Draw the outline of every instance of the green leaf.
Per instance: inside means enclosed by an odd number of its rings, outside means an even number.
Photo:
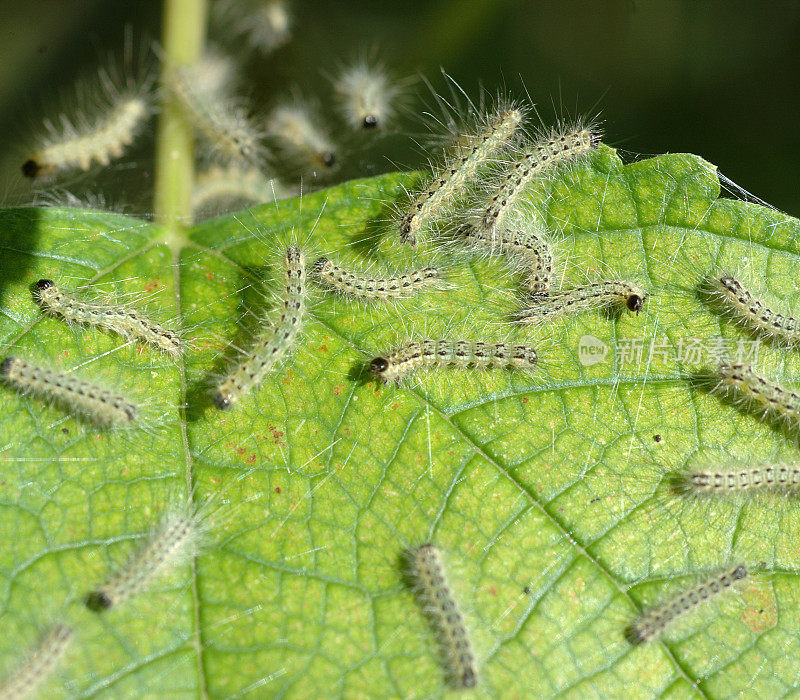
[[[693,378],[699,364],[648,356],[651,340],[673,348],[690,339],[752,340],[713,311],[695,291],[714,264],[740,271],[758,293],[786,309],[797,308],[798,221],[758,205],[721,197],[715,168],[694,155],[667,155],[626,166],[605,146],[587,161],[530,194],[554,230],[570,283],[614,277],[637,280],[651,293],[641,314],[587,314],[537,329],[515,327],[510,316],[520,307],[519,282],[501,263],[440,254],[450,287],[386,307],[355,305],[315,289],[301,341],[294,355],[236,410],[221,414],[209,402],[207,385],[264,314],[274,314],[282,247],[299,239],[308,259],[329,250],[345,265],[383,263],[407,267],[430,256],[402,251],[381,220],[413,176],[387,175],[195,226],[180,246],[167,246],[158,226],[117,215],[65,209],[21,209],[1,211],[3,352],[70,368],[143,398],[149,406],[146,430],[96,431],[55,408],[3,389],[0,410],[2,639],[0,672],[8,673],[50,624],[64,619],[76,629],[76,644],[45,690],[52,697],[92,695],[104,690],[111,696],[432,696],[446,692],[434,634],[404,577],[401,557],[408,548],[430,540],[441,548],[479,660],[481,695],[512,697],[776,696],[793,694],[799,683],[798,506],[787,499],[684,503],[670,493],[669,476],[707,449],[758,459],[797,460],[796,435],[718,397]],[[45,276],[69,285],[96,283],[116,294],[146,294],[148,309],[161,320],[179,317],[194,345],[184,365],[107,335],[42,317],[28,286]],[[525,340],[540,348],[541,368],[533,375],[444,371],[421,375],[402,387],[378,386],[363,374],[365,362],[412,332],[476,338]],[[81,599],[140,547],[164,510],[186,499],[214,506],[204,550],[138,598],[101,614],[86,611]],[[741,559],[755,572],[740,589],[681,620],[661,641],[632,647],[623,632],[639,611],[686,586],[697,574]],[[764,344],[759,363],[766,375],[790,382],[800,371],[796,354]],[[584,335],[608,346],[606,361],[584,367],[579,350]],[[627,362],[622,350],[640,339],[646,348],[641,362]]]

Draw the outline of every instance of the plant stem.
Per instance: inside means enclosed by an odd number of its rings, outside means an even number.
[[[157,220],[164,225],[169,233],[177,234],[183,226],[191,223],[191,200],[194,172],[194,142],[192,126],[174,99],[168,95],[163,99],[157,132],[155,173],[155,208]],[[162,35],[162,85],[166,71],[197,62],[202,52],[205,39],[207,15],[207,0],[164,0]]]

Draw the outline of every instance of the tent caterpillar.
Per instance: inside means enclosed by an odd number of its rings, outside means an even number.
[[[632,644],[641,644],[659,638],[675,620],[693,609],[702,603],[727,590],[733,585],[747,576],[748,572],[745,564],[741,563],[720,573],[714,575],[643,613],[626,629],[626,636]]]
[[[751,402],[763,407],[765,414],[771,414],[776,417],[791,423],[794,427],[800,426],[800,395],[782,385],[769,381],[755,372],[751,366],[743,363],[723,363],[719,369],[719,381],[718,388],[725,389],[732,389],[740,394],[738,398],[746,402]]]
[[[310,168],[314,170],[331,171],[338,163],[338,149],[317,117],[316,108],[310,103],[296,97],[293,102],[287,102],[276,107],[269,116],[267,122],[267,133],[288,160],[294,163],[300,171],[305,172]]]
[[[400,240],[412,246],[416,245],[420,235],[466,188],[479,170],[495,152],[510,143],[524,116],[522,109],[511,107],[501,107],[488,119],[485,127],[479,133],[465,133],[456,142],[450,153],[446,153],[443,166],[437,170],[413,201],[399,222]]]
[[[595,149],[600,141],[600,132],[592,126],[578,126],[561,130],[554,130],[526,148],[524,154],[502,176],[499,183],[480,216],[478,226],[488,231],[500,228],[507,213],[512,210],[520,195],[531,180],[557,164],[572,160]]]
[[[68,650],[74,637],[73,630],[64,624],[57,624],[47,631],[36,648],[31,653],[27,659],[4,681],[0,685],[0,697],[9,700],[21,700],[34,694],[46,682]]]
[[[131,558],[129,562],[107,581],[87,595],[84,602],[88,609],[98,612],[117,606],[145,590],[155,578],[164,573],[180,562],[192,557],[196,552],[200,534],[198,527],[197,516],[174,513],[169,513],[150,542]]]
[[[769,493],[794,492],[800,489],[800,466],[781,464],[768,464],[770,465],[731,467],[713,467],[689,470],[676,475],[673,481],[674,490],[688,497],[723,497],[748,492]]]
[[[192,205],[195,215],[207,212],[217,205],[223,209],[230,208],[232,204],[261,204],[293,197],[298,194],[297,190],[284,184],[276,179],[269,179],[257,168],[232,165],[228,167],[212,166],[199,173],[196,180],[192,198]]]
[[[439,640],[449,683],[456,689],[474,688],[478,682],[478,671],[467,628],[447,578],[441,554],[438,548],[431,544],[426,544],[408,552],[409,572],[414,582],[417,595],[424,611],[431,621]]]
[[[374,358],[369,365],[370,372],[386,383],[398,383],[401,379],[422,367],[435,367],[444,368],[452,366],[462,369],[470,367],[483,370],[491,368],[511,368],[532,371],[536,368],[538,357],[534,348],[526,345],[513,345],[505,343],[489,343],[478,341],[439,339],[424,339],[419,341],[410,340],[399,346],[386,355]]]
[[[175,359],[179,359],[183,353],[184,346],[177,332],[165,328],[132,308],[116,307],[92,301],[84,301],[58,287],[51,279],[41,279],[35,284],[34,298],[45,311],[51,315],[61,317],[69,323],[76,323],[96,327],[113,332],[124,338],[139,340],[168,354]]]
[[[34,365],[15,357],[6,357],[0,364],[0,376],[10,385],[24,395],[31,394],[63,405],[101,427],[129,424],[135,420],[138,414],[138,408],[122,396],[67,374],[60,373],[41,366]]]
[[[506,228],[491,233],[467,223],[459,231],[467,242],[473,246],[485,250],[491,255],[498,253],[505,255],[513,261],[522,263],[529,272],[529,290],[535,294],[548,293],[552,281],[554,264],[552,248],[546,239],[533,231],[516,228],[510,229]]]
[[[152,113],[152,107],[147,96],[127,93],[115,95],[109,76],[103,72],[101,79],[107,98],[99,116],[92,119],[82,115],[72,120],[62,115],[58,126],[46,119],[45,126],[48,133],[41,146],[22,164],[22,172],[26,177],[34,178],[72,169],[89,170],[94,162],[102,166],[108,166],[112,159],[120,158],[135,139]]]
[[[283,312],[279,321],[273,328],[261,334],[244,358],[216,385],[213,395],[214,404],[221,410],[229,409],[260,384],[264,377],[293,347],[302,324],[307,293],[305,259],[301,250],[296,247],[291,247],[286,250],[284,261],[285,294]]]
[[[364,299],[388,299],[408,297],[420,290],[439,286],[441,282],[440,272],[435,267],[426,267],[403,274],[371,277],[351,272],[334,263],[323,256],[314,263],[313,270],[324,283],[344,295]]]
[[[228,162],[244,162],[257,165],[263,158],[262,132],[248,115],[248,110],[242,102],[229,96],[226,84],[215,84],[223,78],[215,72],[209,73],[211,59],[206,59],[193,66],[182,66],[167,73],[167,83],[173,95],[197,131],[215,154]]]
[[[724,274],[709,281],[713,285],[712,290],[713,294],[735,322],[770,338],[776,339],[790,345],[796,345],[800,339],[800,321],[792,316],[786,316],[773,310],[768,307],[750,291],[744,288],[742,284],[730,274]]]
[[[290,39],[292,21],[286,3],[281,0],[254,0],[218,0],[212,4],[212,16],[222,27],[225,32],[245,40],[246,44],[265,55],[277,49]],[[237,48],[241,48],[243,42],[237,41]]]
[[[394,102],[399,93],[398,87],[392,83],[386,71],[379,65],[371,65],[366,61],[361,61],[353,65],[343,68],[334,82],[334,90],[347,123],[355,129],[373,130],[384,127],[394,114]]]
[[[628,310],[637,313],[642,309],[647,293],[636,284],[619,280],[610,280],[581,286],[566,290],[555,291],[537,298],[535,305],[522,310],[519,314],[519,322],[525,324],[533,324],[561,317],[573,312],[604,308],[613,310],[624,305]]]

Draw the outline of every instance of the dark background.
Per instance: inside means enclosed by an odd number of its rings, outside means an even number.
[[[310,93],[325,94],[326,83],[322,73],[366,48],[375,47],[384,61],[404,76],[421,72],[441,87],[440,65],[474,96],[480,83],[493,91],[504,84],[513,95],[528,91],[547,120],[560,110],[572,114],[601,110],[608,143],[625,151],[626,159],[665,152],[692,152],[702,155],[743,188],[791,214],[800,215],[800,190],[795,179],[800,161],[798,70],[800,66],[800,3],[719,0],[715,2],[671,1],[629,2],[471,0],[401,1],[296,0],[292,5],[294,23],[293,40],[269,58],[249,61],[246,69],[252,97],[259,108],[298,82]],[[1,202],[14,203],[30,198],[30,186],[18,173],[26,142],[78,77],[89,71],[108,50],[121,47],[125,23],[133,24],[136,36],[159,37],[160,3],[156,0],[41,0],[35,3],[0,0],[0,184]],[[413,167],[421,160],[408,145],[386,147],[393,160]],[[137,155],[142,168],[138,181],[147,189],[149,147]],[[375,157],[374,170],[392,169],[386,158]],[[371,170],[358,162],[359,173]]]

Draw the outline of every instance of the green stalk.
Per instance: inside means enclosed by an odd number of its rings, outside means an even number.
[[[174,99],[167,95],[163,102],[157,130],[155,173],[155,206],[156,218],[172,236],[179,234],[182,227],[191,223],[191,201],[194,173],[194,142],[192,126]],[[202,52],[205,40],[207,16],[207,0],[164,0],[162,39],[163,62],[162,83],[165,70],[196,63]]]

